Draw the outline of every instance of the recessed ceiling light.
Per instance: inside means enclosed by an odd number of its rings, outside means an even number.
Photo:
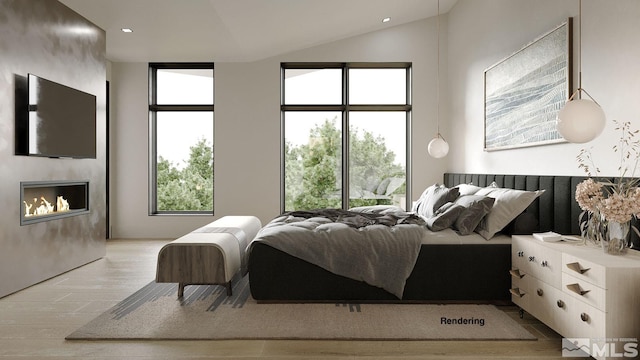
[[[382,22],[385,23],[390,21],[391,19],[390,17],[386,17],[382,19]]]
[[[121,31],[125,33],[132,33],[133,31],[132,29],[128,28],[122,28]]]

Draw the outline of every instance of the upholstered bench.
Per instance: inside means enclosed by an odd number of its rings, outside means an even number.
[[[253,216],[226,216],[195,230],[163,246],[158,254],[156,282],[173,282],[178,283],[178,297],[183,297],[185,285],[217,284],[226,286],[227,295],[232,295],[232,279],[240,270],[244,275],[245,263],[245,251],[248,244],[254,238],[262,226],[260,220]]]

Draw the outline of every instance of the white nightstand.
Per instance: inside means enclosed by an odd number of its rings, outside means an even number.
[[[621,358],[625,352],[624,346],[640,351],[640,345],[631,338],[640,340],[640,252],[630,251],[624,255],[608,255],[595,246],[586,246],[563,242],[547,243],[536,239],[532,236],[523,236],[517,235],[512,237],[512,301],[526,311],[566,338],[590,339],[592,355],[598,359]]]

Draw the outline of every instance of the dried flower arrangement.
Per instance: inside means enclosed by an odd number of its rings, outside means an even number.
[[[640,156],[640,140],[635,138],[640,130],[632,130],[630,122],[620,123],[614,120],[616,126],[615,130],[620,131],[621,135],[618,144],[613,146],[613,152],[620,155],[620,164],[618,168],[620,175],[613,181],[601,178],[599,168],[594,165],[592,154],[592,149],[582,149],[577,157],[578,167],[584,170],[588,178],[577,185],[575,198],[583,212],[580,216],[581,221],[580,226],[583,237],[599,242],[607,228],[609,222],[622,223],[629,223],[632,217],[640,218],[640,179],[634,178]],[[633,227],[634,231],[640,235],[637,229]]]

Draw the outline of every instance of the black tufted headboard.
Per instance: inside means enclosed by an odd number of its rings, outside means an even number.
[[[487,186],[494,182],[501,187],[532,191],[545,189],[544,193],[525,210],[534,214],[539,221],[539,232],[552,231],[562,234],[580,234],[578,219],[582,211],[575,200],[575,193],[576,185],[585,179],[585,177],[573,176],[512,175],[489,174],[444,173],[444,184],[449,187],[464,183],[480,186]],[[640,239],[632,229],[631,236],[635,249],[640,249]],[[638,221],[634,221],[639,230]]]

